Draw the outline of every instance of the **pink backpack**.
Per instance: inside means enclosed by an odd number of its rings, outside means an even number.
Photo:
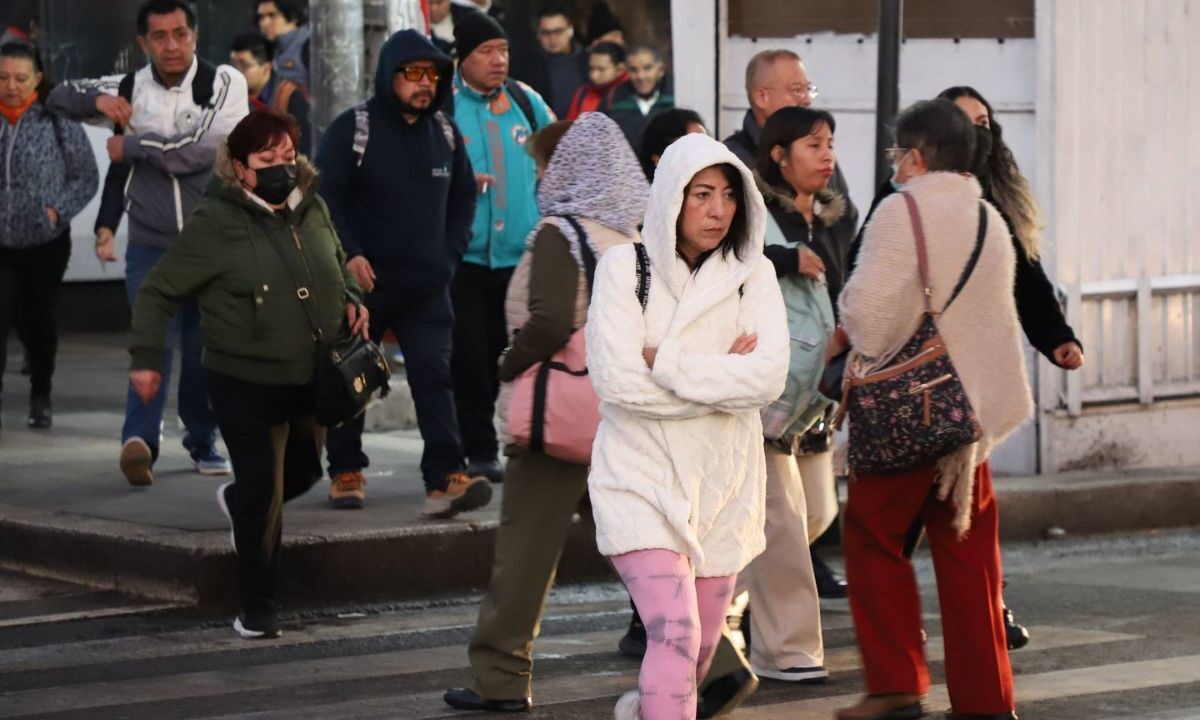
[[[507,433],[516,445],[524,446],[553,458],[581,465],[590,465],[592,447],[600,421],[599,400],[592,386],[586,364],[585,328],[576,329],[566,344],[549,359],[530,367],[513,381],[509,407]],[[597,259],[588,244],[585,232],[574,218],[564,216],[578,235],[590,295]]]

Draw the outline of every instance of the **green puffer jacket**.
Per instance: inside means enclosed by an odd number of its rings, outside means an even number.
[[[361,303],[361,293],[345,266],[345,256],[325,205],[316,192],[316,170],[303,158],[298,158],[300,200],[283,213],[274,213],[247,196],[234,175],[230,162],[223,151],[209,192],[186,223],[172,248],[159,260],[141,288],[133,311],[130,348],[132,370],[161,370],[164,341],[171,320],[182,300],[198,299],[204,340],[204,365],[211,370],[246,381],[265,384],[308,384],[314,378],[316,342],[303,302],[315,308],[324,339],[332,340],[346,335],[346,303]],[[311,296],[302,300],[285,259],[304,282]]]

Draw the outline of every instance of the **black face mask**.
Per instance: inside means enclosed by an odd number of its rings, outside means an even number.
[[[278,205],[284,203],[296,186],[298,174],[298,166],[294,164],[280,164],[254,170],[258,181],[252,192],[270,205]]]
[[[973,165],[973,172],[985,188],[990,184],[990,168],[989,163],[994,147],[994,135],[991,128],[980,125],[975,125],[976,142]]]

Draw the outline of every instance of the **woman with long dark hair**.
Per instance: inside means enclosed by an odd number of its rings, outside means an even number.
[[[28,353],[31,382],[28,426],[39,430],[52,425],[50,392],[57,351],[55,303],[71,252],[70,221],[88,203],[98,188],[99,176],[92,149],[81,124],[53,116],[42,104],[51,86],[35,46],[15,40],[0,46],[0,156],[6,157],[6,170],[0,195],[0,383],[6,363],[6,342],[10,327],[18,321]]]

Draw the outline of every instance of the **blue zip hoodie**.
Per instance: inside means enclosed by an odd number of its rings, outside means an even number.
[[[524,250],[527,237],[540,217],[536,201],[536,164],[523,147],[533,131],[526,117],[505,88],[485,96],[467,86],[459,72],[454,77],[454,117],[463,133],[471,163],[476,172],[490,174],[497,179],[486,194],[480,194],[469,247],[463,261],[490,268],[507,268],[516,266]],[[522,83],[522,87],[528,95],[539,129],[555,121],[553,113],[539,94]]]
[[[377,275],[376,292],[392,295],[435,292],[448,286],[468,244],[475,207],[476,185],[463,138],[448,116],[445,120],[454,132],[454,149],[447,140],[443,122],[434,116],[451,91],[452,62],[425,37],[412,29],[395,33],[381,48],[373,96],[367,103],[369,135],[360,166],[354,150],[355,110],[351,108],[337,117],[322,137],[315,161],[322,174],[321,196],[325,199],[348,258],[365,255]],[[434,60],[440,70],[434,103],[412,125],[403,117],[393,90],[393,78],[401,66],[417,60]]]

